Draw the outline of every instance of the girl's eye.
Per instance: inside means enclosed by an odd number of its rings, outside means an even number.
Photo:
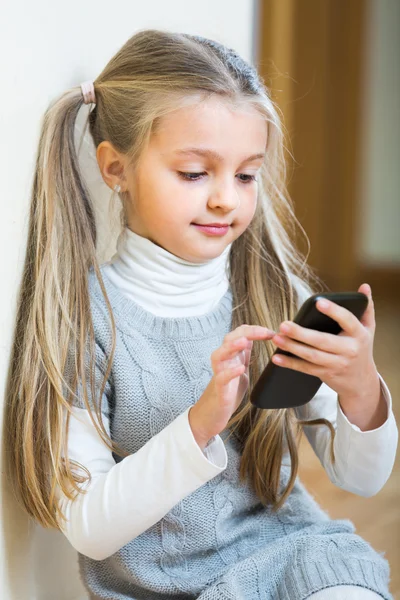
[[[205,172],[198,173],[194,173],[182,172],[178,171],[179,176],[184,179],[188,181],[198,181],[201,177],[202,176],[206,174]],[[256,180],[256,176],[252,175],[244,174],[240,174],[241,177],[244,177],[249,178],[244,180],[241,179],[242,183],[249,183]]]
[[[244,183],[248,183],[256,180],[256,176],[252,175],[245,174],[241,174],[239,175],[247,178],[249,179],[241,180]]]
[[[207,173],[204,172],[200,173],[192,173],[182,172],[178,171],[179,176],[184,179],[186,180],[193,181],[200,179],[200,175],[201,176]]]

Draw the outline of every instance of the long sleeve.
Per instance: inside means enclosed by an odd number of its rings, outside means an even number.
[[[101,560],[109,556],[157,522],[178,502],[224,470],[227,465],[227,453],[223,442],[219,435],[213,438],[203,453],[193,436],[188,417],[190,407],[150,440],[137,452],[116,463],[111,452],[101,440],[86,409],[73,407],[68,434],[68,456],[86,467],[92,475],[92,482],[84,484],[86,494],[79,494],[73,501],[66,498],[59,489],[60,506],[66,517],[66,522],[61,524],[62,531],[77,551],[96,560]],[[109,419],[103,414],[103,420],[106,430],[110,432]]]
[[[323,417],[332,422],[336,432],[334,443],[335,466],[332,464],[330,456],[331,432],[326,426],[304,426],[304,432],[331,481],[340,488],[364,497],[369,497],[378,493],[388,480],[393,469],[398,441],[398,430],[392,408],[392,400],[390,392],[383,378],[379,375],[383,393],[386,400],[388,409],[386,421],[378,428],[370,431],[363,431],[357,426],[349,421],[341,409],[337,393],[324,383],[310,402],[296,409],[299,418],[309,420]]]

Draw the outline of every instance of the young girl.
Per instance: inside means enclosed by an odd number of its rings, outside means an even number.
[[[27,513],[45,527],[59,527],[79,553],[80,574],[91,599],[187,599],[306,600],[390,598],[388,561],[357,534],[351,520],[332,520],[298,480],[298,441],[302,428],[333,484],[366,498],[377,493],[391,476],[398,436],[390,392],[376,369],[372,353],[375,324],[371,291],[365,283],[358,289],[369,296],[369,306],[361,321],[337,304],[317,305],[344,329],[338,336],[305,329],[291,322],[304,300],[323,286],[293,244],[296,219],[286,192],[283,135],[278,112],[257,72],[232,50],[200,36],[143,29],[126,42],[95,81],[71,89],[50,106],[44,118],[33,186],[29,238],[14,340],[9,388],[10,474]],[[96,260],[97,234],[92,200],[80,171],[74,140],[74,125],[82,103],[92,104],[88,119],[102,178],[122,201],[121,226],[116,253],[107,264]],[[279,365],[319,376],[323,383],[312,401],[298,409],[259,410],[249,402],[251,390],[277,346],[292,351]]]

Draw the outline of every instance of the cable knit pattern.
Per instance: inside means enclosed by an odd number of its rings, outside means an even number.
[[[298,479],[288,500],[278,514],[262,506],[250,486],[239,482],[240,448],[236,436],[225,431],[220,434],[225,444],[228,460],[226,469],[179,502],[158,522],[104,560],[95,560],[79,553],[80,572],[91,598],[101,600],[164,600],[170,597],[180,600],[198,599],[203,600],[305,600],[312,593],[329,586],[352,584],[373,590],[387,600],[393,600],[388,590],[389,568],[386,559],[355,533],[353,524],[347,520],[332,520],[318,505]],[[135,453],[153,437],[198,400],[212,377],[210,354],[222,344],[224,336],[231,330],[232,296],[230,288],[214,309],[203,315],[178,318],[155,316],[122,294],[103,271],[103,277],[116,321],[117,339],[112,370],[103,399],[102,411],[110,417],[110,430],[113,439],[130,453]],[[96,341],[96,371],[98,378],[105,369],[104,357],[110,355],[111,341],[108,311],[92,269],[88,274]],[[281,485],[285,485],[289,475],[289,466],[282,466]],[[80,394],[74,404],[83,408]],[[114,455],[116,463],[122,459]]]

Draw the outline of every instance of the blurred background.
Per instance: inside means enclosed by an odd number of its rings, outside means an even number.
[[[279,106],[287,133],[288,188],[298,217],[310,241],[309,262],[333,291],[356,290],[364,282],[371,284],[376,313],[375,358],[378,370],[390,388],[397,423],[400,415],[399,367],[400,363],[400,112],[400,0],[203,0],[199,3],[192,0],[115,0],[111,5],[101,0],[59,2],[52,0],[2,0],[0,26],[1,76],[5,88],[0,100],[2,197],[0,227],[1,280],[3,293],[0,297],[0,382],[5,382],[15,311],[15,302],[25,253],[30,190],[41,119],[50,101],[67,89],[96,76],[115,52],[136,31],[150,27],[200,34],[217,40],[235,49],[247,60],[256,65]],[[84,600],[86,596],[79,579],[76,553],[60,532],[45,530],[29,522],[16,504],[3,477],[1,488],[0,597],[9,600]],[[332,485],[307,441],[302,438],[299,477],[332,518],[350,518],[359,534],[390,560],[392,576],[391,592],[400,600],[400,462],[398,456],[391,478],[377,495],[368,499],[344,491]],[[115,238],[110,237],[105,206],[111,194],[101,179],[90,142],[87,138],[80,161],[94,198],[99,201],[100,257],[106,261],[115,250]],[[86,116],[85,105],[77,120],[77,135]]]
[[[391,391],[396,421],[400,422],[400,71],[400,0],[264,0],[258,4],[256,64],[282,111],[288,135],[287,147],[289,190],[298,217],[310,240],[309,262],[333,291],[356,290],[364,281],[371,285],[376,317],[374,355],[377,368]],[[299,476],[317,500],[333,518],[350,518],[356,526],[357,533],[372,544],[376,550],[385,552],[392,569],[391,590],[396,600],[400,599],[400,455],[398,451],[392,477],[375,497],[364,498],[342,490],[331,483],[303,434],[301,449]],[[303,239],[299,245],[307,252]]]

